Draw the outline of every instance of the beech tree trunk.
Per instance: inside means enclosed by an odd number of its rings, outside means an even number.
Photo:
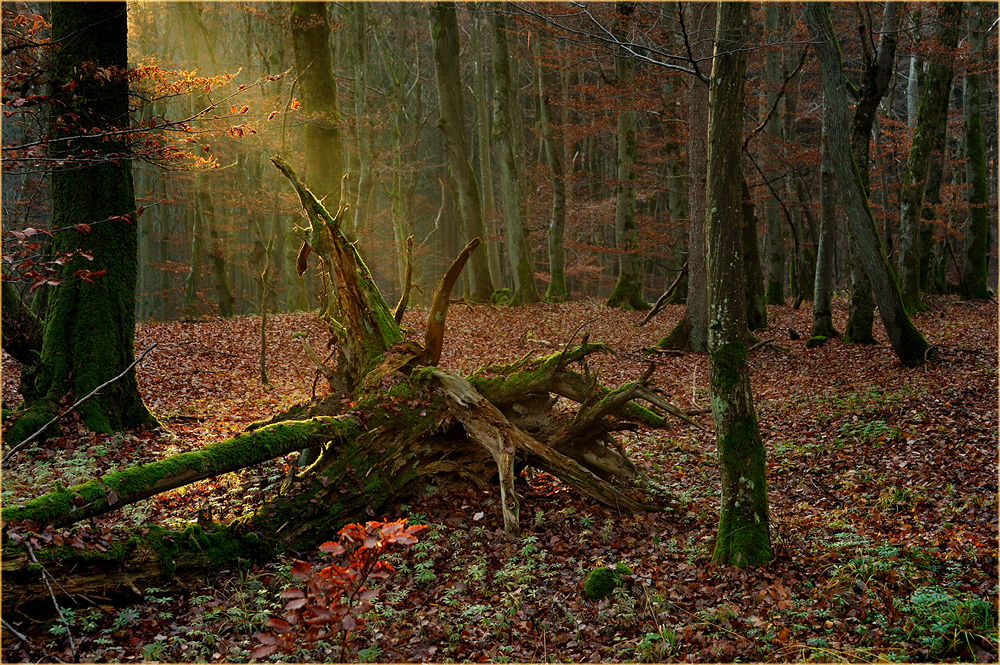
[[[355,114],[360,170],[354,216],[353,229],[355,233],[367,228],[370,210],[374,200],[373,191],[375,180],[372,167],[374,160],[371,144],[371,129],[367,124],[369,115],[367,102],[369,61],[368,54],[368,33],[367,2],[360,1],[350,4],[352,24],[352,44],[355,78]]]
[[[539,301],[522,209],[522,182],[524,166],[518,160],[520,138],[515,117],[520,112],[514,80],[511,71],[512,60],[508,48],[506,20],[505,14],[497,7],[490,15],[492,42],[492,61],[494,78],[493,115],[493,134],[500,167],[503,206],[508,255],[514,286],[512,304],[527,304]]]
[[[615,245],[618,256],[618,278],[613,291],[606,302],[606,306],[645,311],[651,306],[644,301],[642,292],[643,272],[639,251],[636,223],[636,166],[638,158],[637,127],[637,113],[633,109],[619,110],[617,122],[618,165],[617,172],[615,225]],[[634,58],[618,45],[615,54],[615,78],[618,89],[619,103],[629,105],[632,98],[629,88],[633,83]],[[628,3],[616,2],[616,13],[614,30],[618,39],[625,40],[625,25],[628,15],[635,9]]]
[[[486,84],[486,70],[487,60],[482,43],[482,33],[486,32],[485,21],[481,6],[473,6],[473,29],[470,33],[470,41],[473,53],[475,70],[473,92],[478,126],[479,160],[483,211],[484,243],[487,253],[488,265],[492,283],[499,287],[503,282],[498,241],[497,222],[495,217],[491,141],[491,128],[487,103]]]
[[[295,67],[298,77],[302,113],[304,122],[305,180],[321,200],[338,200],[344,168],[337,87],[331,56],[327,2],[293,2],[291,8],[291,32]]]
[[[772,558],[769,528],[764,448],[759,432],[752,399],[747,354],[746,310],[743,289],[742,254],[741,155],[750,6],[745,3],[719,3],[716,52],[711,76],[706,234],[708,239],[708,297],[711,325],[709,332],[709,366],[711,399],[717,442],[722,495],[718,533],[712,559],[716,563],[741,567],[764,564]]]
[[[771,194],[765,197],[764,210],[767,232],[767,269],[766,301],[767,305],[785,305],[784,285],[786,280],[783,226],[779,203]],[[767,87],[763,109],[764,114],[775,104],[782,81],[781,56],[777,50],[768,50],[765,56],[764,74]],[[770,33],[777,36],[778,30],[779,6],[773,3],[769,3],[764,6],[765,26]],[[769,118],[764,131],[776,141],[780,139],[782,134],[779,113],[774,113]],[[781,173],[778,159],[770,157],[767,161],[769,167],[764,174],[769,182],[777,182]]]
[[[929,167],[941,111],[950,91],[953,69],[943,62],[931,61],[922,93],[900,197],[899,264],[900,287],[904,306],[908,314],[923,308],[920,302],[920,241],[921,215]],[[962,2],[950,2],[939,5],[934,40],[939,48],[950,50],[956,47],[958,39],[958,26],[962,13]]]
[[[20,415],[7,432],[3,443],[14,446],[35,432],[55,416],[61,400],[69,393],[81,398],[128,367],[134,361],[135,300],[137,273],[137,226],[132,167],[127,144],[77,138],[69,146],[55,139],[49,143],[49,156],[53,159],[95,151],[95,162],[52,171],[51,182],[53,236],[50,245],[53,256],[68,255],[73,257],[54,268],[60,283],[49,290],[43,323],[30,316],[23,337],[4,330],[4,347],[13,339],[30,346],[29,360],[22,371],[22,384],[30,385]],[[81,128],[117,129],[128,120],[128,80],[115,74],[108,80],[79,74],[84,64],[107,68],[127,68],[127,23],[125,3],[56,3],[51,7],[52,39],[58,45],[54,54],[52,81],[57,99],[68,114],[76,114]],[[94,432],[112,432],[157,423],[142,402],[133,370],[79,408],[84,424]],[[76,134],[80,129],[54,123],[50,130],[53,138]],[[3,302],[5,325],[13,292],[5,283]],[[77,270],[98,273],[86,279],[76,276]],[[73,228],[78,224],[91,224],[87,232]],[[10,313],[28,309],[13,306]]]
[[[708,315],[705,256],[705,221],[706,215],[705,198],[708,143],[709,85],[697,77],[690,83],[688,99],[688,163],[689,221],[688,294],[682,318],[669,334],[658,342],[658,348],[698,351],[707,351]],[[685,11],[690,11],[691,32],[689,36],[691,53],[703,63],[712,55],[717,2],[690,3]]]
[[[537,37],[535,44],[538,66],[540,125],[544,143],[546,159],[550,171],[553,196],[551,217],[548,232],[548,253],[550,281],[544,298],[551,303],[567,299],[568,295],[565,270],[565,255],[563,241],[565,227],[567,202],[562,162],[563,141],[562,132],[556,130],[550,99],[554,88],[553,75],[546,62],[549,44],[543,31]]]
[[[867,200],[865,186],[848,144],[848,104],[839,49],[826,3],[807,3],[805,7],[808,29],[820,64],[825,96],[829,98],[830,131],[828,135],[831,158],[840,188],[841,197],[859,249],[860,257],[871,280],[880,315],[894,352],[905,365],[915,365],[924,362],[928,346],[923,337],[912,323],[904,307],[897,282],[882,248],[873,216]]]
[[[989,220],[988,193],[982,120],[982,75],[975,71],[968,73],[963,105],[964,158],[966,163],[966,181],[970,186],[968,196],[969,211],[966,223],[966,244],[965,263],[961,285],[963,296],[969,299],[986,299],[990,297],[987,281],[987,260],[989,248]],[[987,26],[985,21],[983,3],[976,3],[974,7],[969,39],[972,53],[976,54],[979,62],[985,60]]]
[[[453,182],[457,205],[466,240],[484,236],[480,195],[474,172],[469,161],[469,153],[465,130],[464,107],[459,55],[460,50],[459,33],[455,4],[439,2],[430,6],[430,23],[440,114],[437,124],[444,138],[444,148],[449,164],[449,176]],[[494,290],[487,263],[481,253],[472,260],[470,277],[472,299],[488,303]]]
[[[829,338],[838,336],[832,321],[833,263],[836,238],[837,224],[834,195],[835,177],[832,170],[829,157],[826,116],[827,105],[824,97],[820,166],[820,233],[817,263],[814,282],[813,303],[813,313],[811,338]]]
[[[873,126],[877,119],[877,108],[891,81],[896,62],[897,30],[899,23],[899,3],[888,1],[884,7],[881,34],[876,52],[871,54],[866,48],[860,88],[851,127],[851,148],[866,195],[870,193],[869,168],[870,139]],[[843,339],[845,343],[876,344],[873,332],[875,303],[872,284],[860,255],[861,250],[849,223],[847,227],[850,282],[849,316]]]

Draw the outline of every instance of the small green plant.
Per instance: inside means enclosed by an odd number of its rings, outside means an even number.
[[[926,658],[931,661],[937,661],[971,655],[973,643],[991,645],[992,650],[996,648],[998,627],[996,606],[977,597],[956,597],[938,585],[919,589],[910,595],[909,604],[912,611],[913,627],[908,631],[907,640],[918,643],[926,653]]]

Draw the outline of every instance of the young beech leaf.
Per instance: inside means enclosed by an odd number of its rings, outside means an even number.
[[[328,541],[319,546],[319,550],[323,552],[329,553],[333,555],[337,555],[341,554],[346,550],[343,546],[338,543],[332,541]]]
[[[291,572],[292,576],[298,579],[308,580],[312,574],[312,569],[311,565],[303,561],[295,560],[291,567]]]
[[[287,622],[279,618],[272,618],[267,621],[267,626],[276,632],[280,634],[288,633],[292,630],[292,626]]]
[[[276,651],[278,647],[277,645],[260,645],[250,652],[250,658],[253,659],[263,658],[270,655]]]
[[[302,607],[306,604],[307,600],[304,598],[297,598],[288,602],[285,606],[285,610],[294,610],[298,609]]]

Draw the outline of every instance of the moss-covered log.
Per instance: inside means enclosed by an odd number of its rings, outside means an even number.
[[[354,439],[359,431],[356,423],[348,418],[330,418],[319,417],[299,422],[282,422],[228,439],[197,451],[180,454],[169,458],[107,474],[91,481],[67,488],[59,487],[54,491],[20,505],[5,507],[2,512],[2,522],[30,520],[42,525],[62,526],[97,516],[150,497],[204,479],[252,466],[313,445],[319,445],[334,440]]]
[[[19,608],[32,603],[43,603],[43,613],[51,610],[51,602],[42,579],[43,571],[55,582],[53,589],[59,596],[84,597],[91,603],[112,600],[115,595],[133,593],[139,596],[142,589],[182,584],[228,568],[262,562],[273,556],[274,548],[255,533],[221,525],[203,526],[192,524],[180,532],[153,526],[137,530],[124,539],[111,542],[108,548],[76,548],[70,545],[41,548],[34,552],[39,564],[34,564],[24,548],[11,545],[4,546],[2,561],[2,603],[5,608]]]

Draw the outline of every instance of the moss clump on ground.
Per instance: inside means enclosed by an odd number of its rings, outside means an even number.
[[[817,348],[823,346],[827,342],[829,338],[821,335],[817,335],[809,338],[805,344],[805,348],[809,349],[813,348]]]
[[[600,567],[590,572],[585,579],[583,586],[583,593],[590,601],[598,601],[610,595],[619,584],[619,577],[616,571],[606,567]]]

